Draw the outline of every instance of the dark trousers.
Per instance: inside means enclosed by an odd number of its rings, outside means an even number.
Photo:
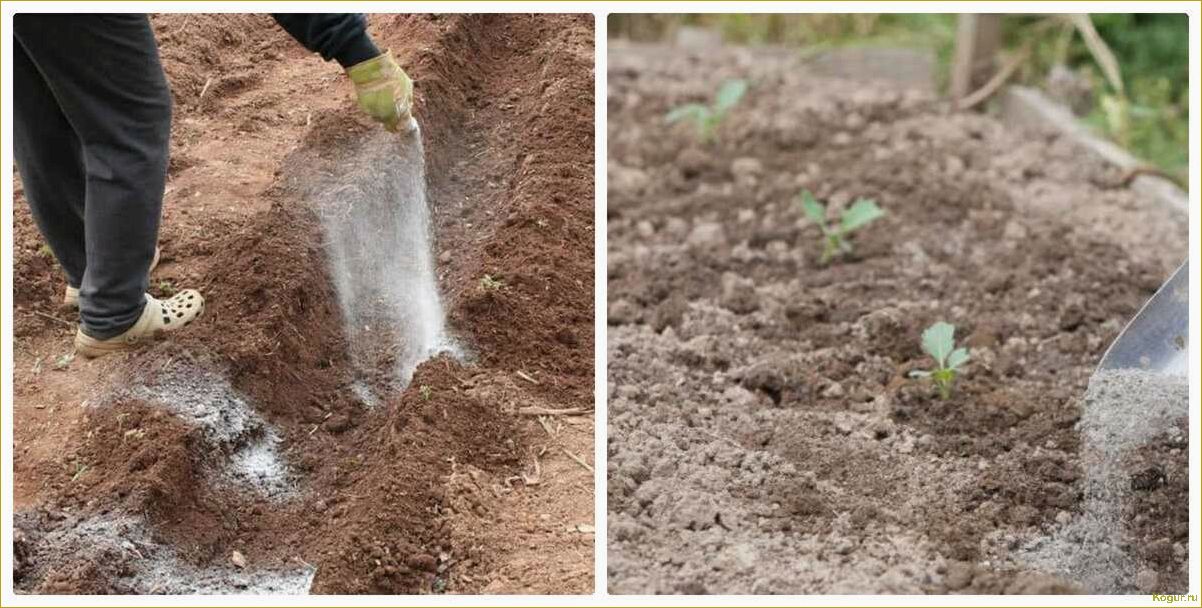
[[[149,268],[157,241],[169,150],[171,96],[148,18],[144,15],[67,15],[19,14],[14,17],[14,153],[33,218],[65,272],[69,285],[80,288],[80,315],[83,332],[102,340],[121,334],[136,322],[145,304]]]

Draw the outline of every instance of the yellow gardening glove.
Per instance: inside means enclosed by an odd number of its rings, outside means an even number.
[[[374,119],[382,123],[386,129],[393,132],[410,130],[416,123],[411,120],[411,110],[413,85],[411,80],[396,62],[390,51],[373,58],[354,65],[347,69],[347,73],[355,86],[358,104],[360,108]]]

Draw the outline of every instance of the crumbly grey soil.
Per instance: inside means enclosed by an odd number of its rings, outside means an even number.
[[[1088,378],[1108,343],[1186,255],[1187,225],[1182,218],[1111,184],[1121,176],[1062,140],[1044,133],[1013,132],[986,115],[952,113],[929,92],[812,76],[794,54],[730,49],[703,53],[616,44],[610,49],[608,198],[609,584],[612,593],[1051,593],[1085,591],[1085,581],[1017,559],[1022,549],[1082,516],[1087,485],[1078,423]],[[858,196],[875,198],[889,215],[853,236],[855,253],[828,266],[818,264],[818,234],[793,201],[803,187],[840,209]],[[951,400],[943,401],[907,373],[929,365],[918,347],[922,329],[938,319],[953,323],[973,354]],[[674,106],[707,99],[726,78],[746,78],[751,89],[708,144],[696,142],[685,127],[664,125],[663,115]],[[1172,548],[1188,539],[1188,526],[1154,527],[1128,509],[1125,516],[1152,553],[1132,552],[1132,571],[1153,570],[1164,581],[1185,570],[1186,558]],[[1176,523],[1186,512],[1174,466],[1137,498],[1155,516]],[[1167,437],[1156,437],[1146,457],[1184,462],[1184,452]],[[1129,478],[1147,467],[1131,461]]]
[[[1163,435],[1171,442],[1187,447],[1189,395],[1187,377],[1133,370],[1108,370],[1099,372],[1090,380],[1079,428],[1083,438],[1082,463],[1085,470],[1085,495],[1081,513],[1046,539],[1040,539],[1025,549],[1021,559],[1035,566],[1081,582],[1088,592],[1099,594],[1140,593],[1185,593],[1188,587],[1188,571],[1160,573],[1148,568],[1139,568],[1132,550],[1143,541],[1128,525],[1135,496],[1167,482],[1164,471],[1172,462],[1149,462],[1147,456],[1154,439]],[[1173,552],[1183,556],[1186,545],[1178,543]],[[1141,455],[1139,467],[1132,467],[1131,456]],[[1186,457],[1183,451],[1176,459]]]

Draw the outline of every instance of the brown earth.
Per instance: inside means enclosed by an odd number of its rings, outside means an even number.
[[[1116,172],[1051,134],[1012,131],[986,115],[952,113],[931,93],[815,75],[791,52],[736,49],[702,52],[618,43],[610,45],[608,115],[609,588],[614,593],[1040,593],[1082,591],[1078,583],[1024,565],[1021,549],[1079,515],[1083,488],[1077,423],[1088,375],[1125,322],[1187,255],[1186,219],[1113,185]],[[1137,569],[1154,571],[1157,590],[1181,592],[1188,585],[1186,451],[1168,441],[1148,445],[1132,480],[1155,466],[1169,481],[1143,485],[1138,503],[1157,515],[1127,519],[1131,544]],[[875,199],[888,215],[853,235],[853,254],[821,266],[819,230],[804,218],[794,198],[806,188],[839,210],[859,196]],[[945,402],[908,372],[928,366],[918,340],[924,328],[940,319],[954,324],[973,359]],[[725,78],[747,78],[751,89],[707,144],[662,117],[679,104],[707,100]]]
[[[204,589],[248,590],[241,573],[316,568],[312,591],[324,593],[589,593],[593,587],[593,475],[590,469],[593,447],[593,28],[590,16],[372,16],[371,29],[378,42],[393,49],[416,83],[441,288],[451,330],[475,355],[469,364],[442,355],[421,365],[407,388],[372,409],[356,399],[338,304],[326,270],[320,223],[304,196],[306,179],[338,170],[357,142],[379,130],[359,117],[341,71],[304,51],[263,15],[173,15],[152,18],[176,102],[172,154],[161,241],[165,259],[152,278],[152,292],[198,286],[208,299],[204,321],[139,353],[87,362],[68,358],[74,319],[55,305],[64,284],[29,217],[18,182],[15,215],[14,467],[18,524],[16,586],[23,592],[88,593],[197,590],[201,582],[161,578],[148,588],[147,563],[160,553],[214,580]],[[271,434],[294,491],[252,492],[221,477],[228,462]],[[215,422],[188,409],[194,396],[212,393],[234,405]],[[167,409],[138,387],[177,391]],[[530,407],[583,412],[572,415],[529,416]],[[480,288],[485,274],[504,280],[500,291]],[[98,530],[116,535],[116,542],[86,542]],[[130,516],[144,523],[109,525]]]

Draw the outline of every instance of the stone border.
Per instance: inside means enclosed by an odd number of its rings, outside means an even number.
[[[1022,86],[1009,86],[999,95],[1000,105],[1000,117],[1008,124],[1054,130],[1123,170],[1146,165],[1115,144],[1097,136],[1084,125],[1065,107],[1053,101],[1036,89]],[[1189,194],[1170,181],[1156,175],[1137,175],[1131,183],[1131,189],[1189,217]]]

